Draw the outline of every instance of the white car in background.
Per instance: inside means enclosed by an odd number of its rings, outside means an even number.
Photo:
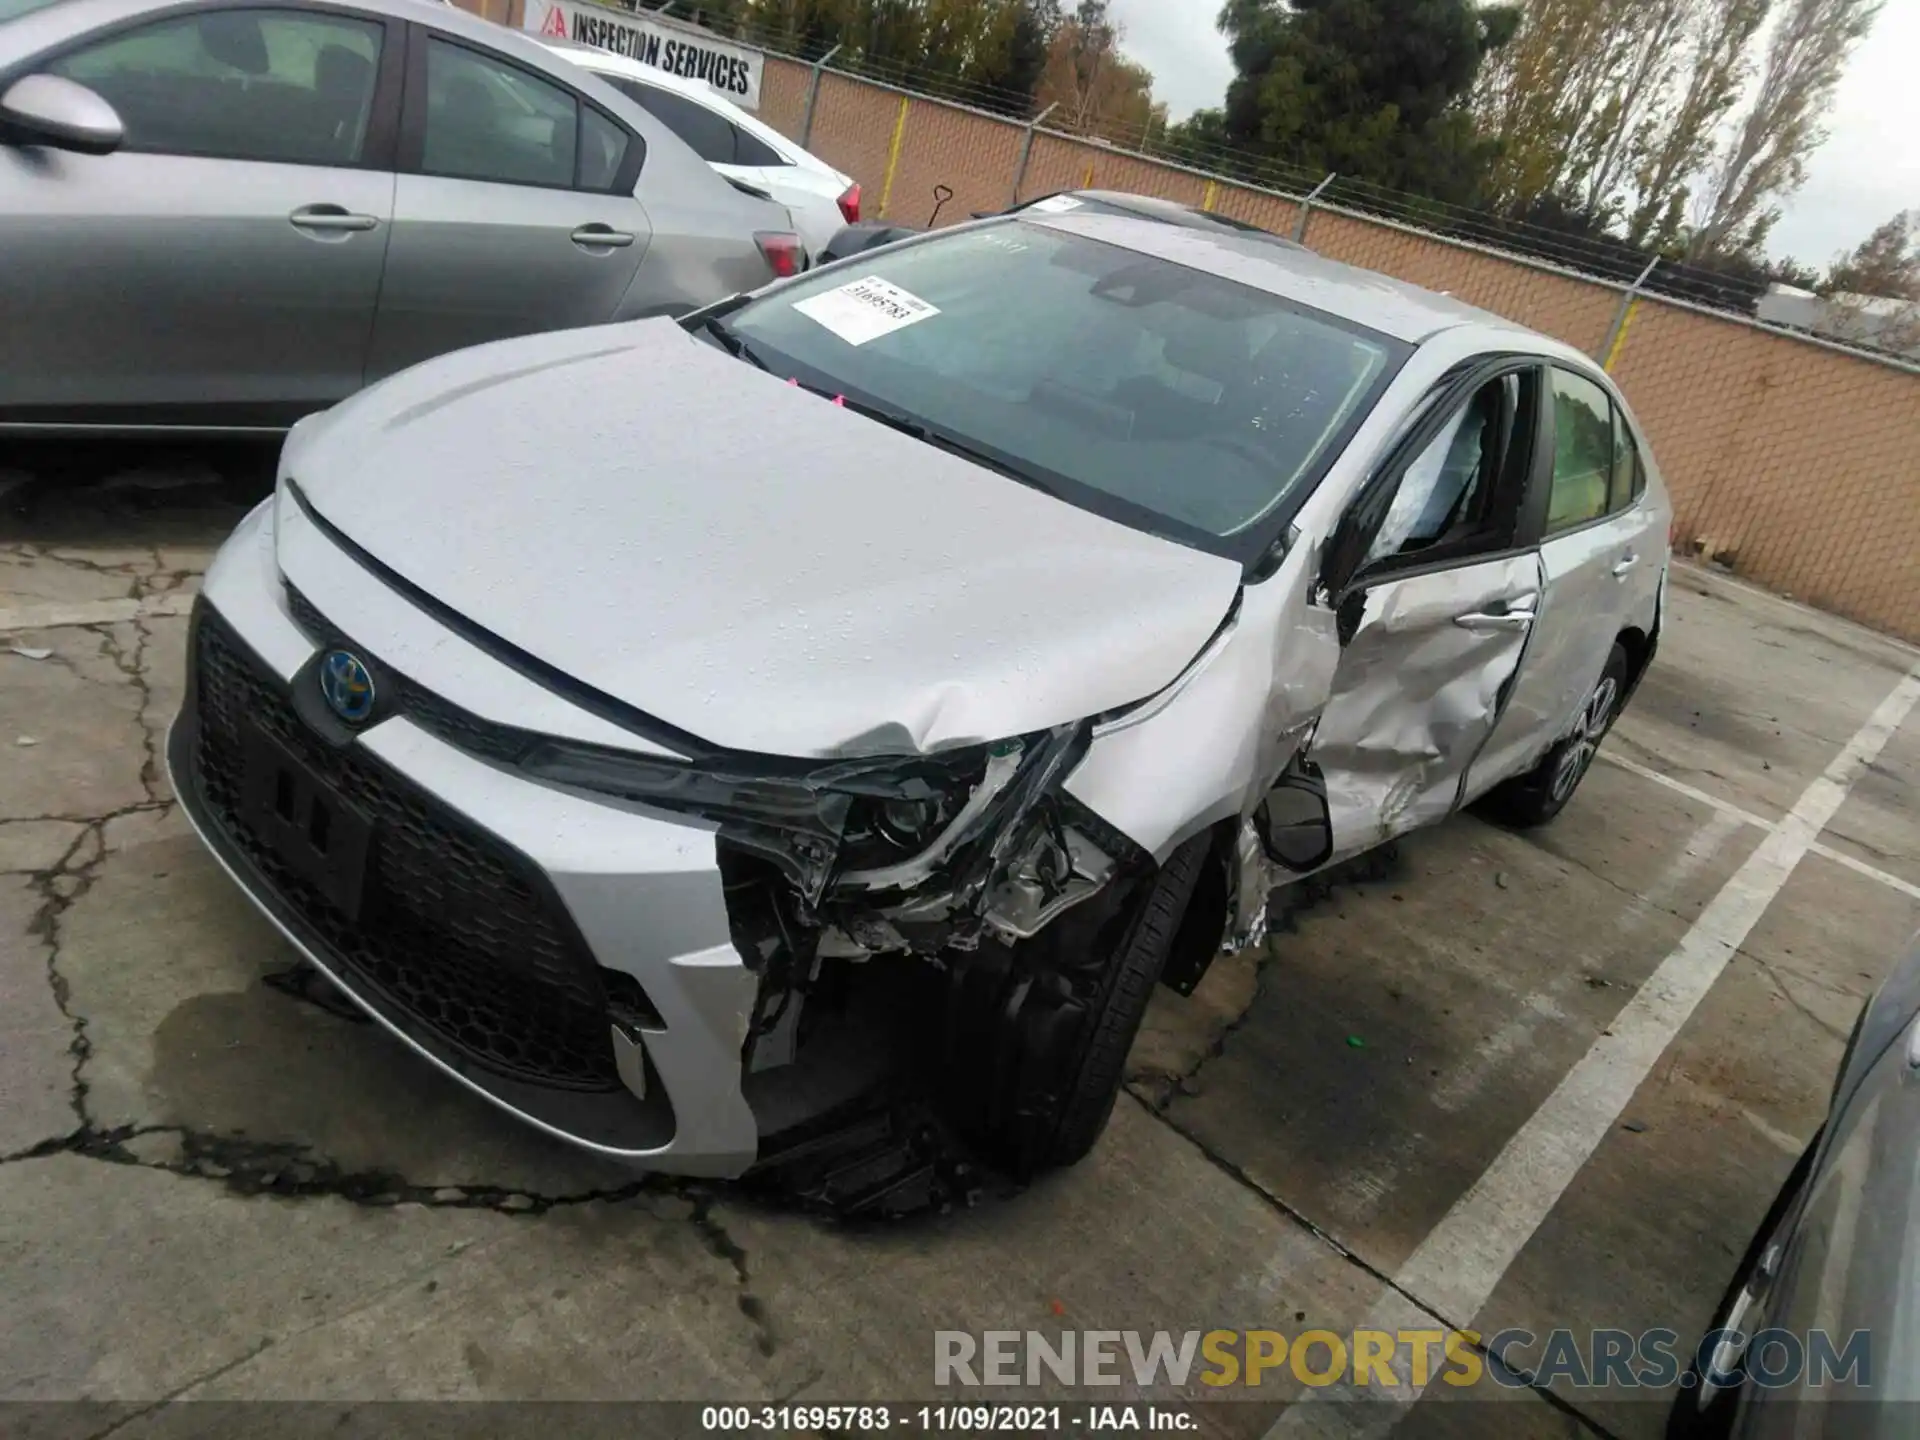
[[[721,174],[746,184],[787,208],[811,260],[817,261],[829,242],[845,226],[860,221],[860,185],[736,105],[702,81],[676,76],[636,60],[568,40],[540,39],[547,48],[591,72],[647,109]]]

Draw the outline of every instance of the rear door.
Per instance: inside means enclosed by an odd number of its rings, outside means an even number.
[[[645,156],[642,139],[556,78],[464,41],[415,25],[411,38],[392,233],[369,366],[370,380],[452,349],[522,334],[601,323],[614,319],[652,239],[651,224],[633,189]]]
[[[1544,379],[1537,361],[1511,358],[1481,363],[1456,374],[1351,507],[1330,547],[1330,563],[1353,570],[1330,578],[1343,643],[1329,698],[1307,753],[1324,778],[1333,832],[1333,858],[1351,855],[1454,810],[1469,768],[1494,728],[1527,644],[1542,592],[1539,556],[1523,535],[1522,507],[1541,446]]]
[[[392,156],[401,82],[401,26],[380,17],[332,7],[227,6],[202,8],[95,34],[36,66],[89,87],[113,105],[124,125],[126,142],[109,156],[0,146],[0,418],[122,423],[283,424],[359,389],[381,281],[393,202]]]
[[[628,76],[616,76],[602,72],[601,78],[633,99],[681,139],[718,174],[753,188],[786,210],[789,224],[800,234],[810,258],[816,258],[843,225],[836,194],[813,173],[793,164],[722,111],[684,93]]]
[[[1665,536],[1647,498],[1645,464],[1624,413],[1596,378],[1558,365],[1550,367],[1552,468],[1528,508],[1527,531],[1540,536],[1543,585],[1533,638],[1512,695],[1496,731],[1472,769],[1466,798],[1477,796],[1509,776],[1525,772],[1569,730],[1600,677],[1618,634],[1650,611],[1664,561]]]

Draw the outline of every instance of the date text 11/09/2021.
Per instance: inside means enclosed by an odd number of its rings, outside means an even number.
[[[797,1431],[855,1433],[899,1430],[911,1433],[1058,1433],[1120,1431],[1184,1432],[1198,1429],[1198,1418],[1183,1407],[1145,1403],[1025,1405],[880,1403],[853,1405],[800,1404],[707,1406],[701,1411],[701,1429],[711,1432],[761,1432],[783,1434]]]

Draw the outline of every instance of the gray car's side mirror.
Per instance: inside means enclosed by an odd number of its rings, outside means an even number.
[[[0,96],[0,139],[8,143],[40,145],[101,156],[116,150],[124,140],[124,125],[111,105],[91,89],[58,76],[37,73],[18,80]]]

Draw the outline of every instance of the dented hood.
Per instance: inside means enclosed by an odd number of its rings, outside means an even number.
[[[594,688],[720,747],[796,756],[929,751],[1036,730],[1140,700],[1174,679],[1222,621],[1241,581],[1239,565],[1096,517],[773,378],[662,320],[537,336],[452,354],[406,372],[295,428],[282,464],[326,521],[398,574],[494,634]]]

